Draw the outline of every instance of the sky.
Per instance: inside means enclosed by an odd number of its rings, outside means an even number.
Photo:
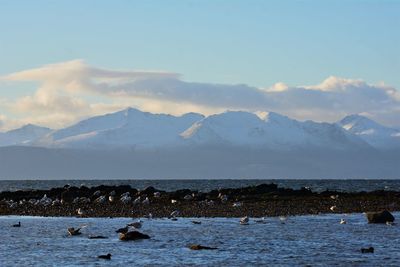
[[[29,123],[56,128],[64,127],[87,117],[115,111],[130,106],[153,112],[176,114],[193,111],[210,114],[226,110],[275,111],[301,120],[334,121],[348,114],[360,113],[389,126],[400,127],[400,1],[339,1],[308,1],[202,0],[114,1],[88,0],[30,1],[0,0],[0,130],[7,130]]]

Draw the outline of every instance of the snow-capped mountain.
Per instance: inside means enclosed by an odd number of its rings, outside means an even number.
[[[44,136],[52,131],[51,129],[30,124],[29,124],[20,128],[9,131],[2,133],[0,133],[0,146],[22,145],[26,145],[35,140]]]
[[[357,115],[348,116],[337,123],[319,123],[311,121],[298,121],[273,112],[257,114],[241,111],[230,111],[205,117],[200,114],[192,113],[176,116],[143,112],[133,108],[129,108],[118,112],[92,117],[65,128],[53,131],[49,129],[32,125],[27,125],[21,128],[0,134],[0,146],[20,145],[53,148],[103,149],[116,148],[162,148],[210,146],[222,146],[275,149],[273,150],[289,151],[294,149],[313,148],[340,150],[354,150],[362,148],[392,149],[400,148],[400,131],[383,126],[365,117]]]
[[[359,115],[351,115],[347,116],[337,123],[341,127],[351,133],[358,136],[364,140],[372,146],[376,148],[385,149],[396,149],[400,148],[400,131],[392,128],[386,127],[366,117]]]
[[[237,111],[233,112],[231,111],[207,117],[194,124],[180,135],[189,143],[198,145],[211,144],[232,145],[236,146],[241,145],[264,147],[283,150],[290,150],[296,148],[312,147],[338,149],[357,148],[369,146],[363,140],[351,134],[334,124],[324,123],[318,123],[310,121],[303,122],[297,121],[273,112],[266,113],[262,116],[258,116],[252,113]]]
[[[197,121],[202,119],[203,115],[194,113],[190,113],[177,117],[171,115],[161,114],[154,114],[146,112],[142,112],[136,109],[129,108],[118,112],[101,116],[97,116],[80,122],[71,126],[54,132],[39,140],[35,145],[54,147],[83,148],[107,148],[130,147],[154,147],[174,145],[179,139],[179,133],[185,130]]]

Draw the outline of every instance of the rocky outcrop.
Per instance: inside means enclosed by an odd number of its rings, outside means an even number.
[[[384,211],[378,212],[368,212],[367,211],[366,216],[368,220],[368,223],[383,223],[392,222],[396,219],[394,217],[389,211],[385,210]]]

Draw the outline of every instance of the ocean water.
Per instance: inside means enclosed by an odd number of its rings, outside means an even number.
[[[201,218],[202,224],[198,225],[192,224],[190,218],[180,218],[176,221],[165,219],[144,220],[141,231],[150,235],[152,239],[126,242],[119,241],[115,230],[133,221],[129,218],[72,218],[0,216],[0,265],[4,267],[9,266],[308,266],[400,266],[400,226],[376,225],[367,223],[363,214],[329,214],[314,216],[292,216],[283,225],[278,218],[267,218],[265,224],[256,224],[252,218],[249,225],[240,225],[237,218]],[[187,247],[191,244],[200,244],[219,248],[215,250],[192,251]],[[86,225],[80,236],[67,236],[67,227],[75,227]],[[360,248],[372,246],[376,249],[374,254],[361,254]],[[98,255],[112,253],[112,259],[108,261],[96,258]],[[103,235],[110,238],[100,240],[88,239],[88,235]],[[19,229],[10,226],[19,221],[23,224]],[[346,218],[347,224],[343,225],[339,224],[340,218]],[[394,217],[399,217],[400,213],[394,213]]]
[[[131,180],[0,180],[0,191],[9,191],[33,189],[49,189],[55,187],[61,187],[67,184],[78,186],[84,185],[89,187],[101,185],[130,185],[134,188],[141,189],[152,186],[160,190],[171,191],[184,188],[206,192],[214,189],[223,188],[235,188],[266,183],[274,183],[281,187],[296,189],[303,187],[308,187],[317,192],[323,191],[327,189],[347,192],[358,191],[391,190],[400,191],[400,180],[375,180],[363,179],[355,180],[351,179],[347,180],[321,179],[264,179],[225,179],[177,180],[167,179],[153,180],[133,179]]]

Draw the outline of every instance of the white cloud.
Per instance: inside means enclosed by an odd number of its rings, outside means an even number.
[[[220,112],[226,109],[256,111],[275,111],[301,120],[310,119],[321,121],[335,121],[346,115],[356,113],[365,113],[370,117],[386,124],[400,126],[400,93],[396,89],[383,84],[371,85],[361,80],[345,79],[331,76],[317,85],[305,86],[289,86],[283,83],[277,83],[268,89],[262,89],[245,85],[238,85],[203,83],[188,82],[180,79],[178,74],[169,72],[155,71],[124,71],[108,70],[89,66],[80,60],[74,60],[10,74],[0,79],[10,81],[35,81],[39,83],[37,91],[33,94],[1,105],[21,117],[20,122],[39,122],[43,125],[54,127],[61,127],[74,122],[85,117],[114,111],[129,106],[152,112],[177,114],[192,111],[208,114]]]

